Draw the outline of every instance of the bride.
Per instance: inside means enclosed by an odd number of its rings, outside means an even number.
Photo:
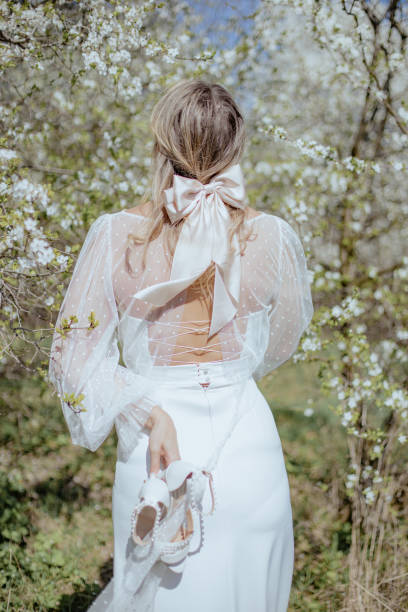
[[[281,443],[273,415],[255,382],[291,357],[312,317],[313,309],[303,248],[294,229],[280,217],[249,207],[240,163],[246,135],[242,113],[224,86],[190,79],[172,86],[153,108],[151,123],[154,139],[151,195],[135,208],[100,215],[91,226],[81,250],[56,323],[50,355],[49,375],[58,393],[73,443],[95,451],[116,426],[118,445],[112,503],[114,535],[114,577],[91,606],[91,611],[222,612],[286,612],[293,573],[294,545],[290,494]]]

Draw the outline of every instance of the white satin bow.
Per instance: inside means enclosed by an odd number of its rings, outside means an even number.
[[[197,180],[174,174],[173,187],[165,190],[166,209],[172,222],[185,218],[175,250],[169,281],[161,282],[141,290],[133,296],[161,307],[201,276],[214,260],[215,264],[215,277],[212,315],[209,336],[213,335],[228,323],[235,315],[239,301],[240,285],[240,255],[238,238],[235,234],[230,247],[228,232],[230,216],[224,202],[236,208],[245,209],[245,190],[242,172],[239,164],[235,164],[216,176],[209,184],[203,184]]]

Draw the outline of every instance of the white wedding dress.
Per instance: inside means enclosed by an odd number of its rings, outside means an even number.
[[[293,573],[293,537],[290,495],[281,444],[272,412],[255,382],[291,357],[311,319],[313,310],[304,253],[298,236],[288,223],[276,216],[264,212],[245,221],[251,237],[241,258],[239,302],[235,316],[207,342],[208,317],[202,316],[200,303],[186,288],[164,306],[157,307],[134,296],[140,290],[170,279],[171,257],[161,233],[148,247],[145,269],[141,264],[142,245],[133,240],[148,222],[145,217],[126,211],[102,215],[92,224],[81,251],[58,318],[51,351],[49,377],[57,389],[73,443],[95,451],[116,425],[119,443],[113,491],[114,577],[91,607],[91,611],[222,612],[286,612]],[[189,555],[179,568],[167,566],[155,557],[140,562],[135,556],[135,546],[130,536],[130,515],[136,503],[140,486],[149,473],[148,432],[143,426],[155,402],[168,412],[175,422],[182,459],[212,469],[216,495],[215,513],[194,518],[195,533]],[[204,505],[209,510],[211,498],[206,490]]]

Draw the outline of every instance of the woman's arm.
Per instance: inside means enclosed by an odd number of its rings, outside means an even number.
[[[167,418],[158,409],[150,381],[119,364],[119,350],[117,340],[117,327],[119,319],[112,285],[110,231],[110,215],[102,215],[91,226],[79,255],[57,319],[50,353],[49,376],[58,393],[73,443],[95,451],[106,438],[115,423],[122,449],[127,455],[131,453],[150,417],[151,432],[153,436],[154,454],[157,445],[165,449],[164,456],[171,457],[176,454],[175,435]]]

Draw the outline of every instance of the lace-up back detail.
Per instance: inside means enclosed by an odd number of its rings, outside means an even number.
[[[170,364],[189,363],[193,360],[198,362],[205,361],[217,361],[223,359],[221,333],[216,334],[210,339],[208,338],[210,329],[211,311],[213,306],[214,264],[186,291],[183,320],[179,323],[171,360]],[[195,317],[206,317],[204,318],[193,318]]]
[[[213,263],[205,273],[164,307],[159,308],[131,297],[138,289],[168,278],[170,273],[169,261],[171,258],[163,243],[153,241],[148,250],[144,272],[140,264],[140,256],[143,246],[135,243],[122,259],[120,249],[113,249],[120,257],[116,261],[114,285],[122,322],[129,318],[133,319],[132,328],[137,328],[144,337],[143,344],[148,345],[149,353],[155,365],[173,365],[206,361],[215,361],[236,358],[237,347],[229,348],[233,342],[232,326],[228,325],[208,340],[213,302],[214,273],[215,269]],[[131,213],[119,214],[112,221],[114,226],[119,226],[124,234],[132,228],[129,217],[135,216],[139,223],[146,223],[144,218]],[[128,324],[122,324],[121,328],[128,328]],[[124,344],[128,344],[127,340],[123,337]]]
[[[169,279],[171,256],[166,249],[165,241],[159,236],[149,244],[144,271],[140,263],[143,245],[133,244],[130,253],[125,254],[126,236],[131,231],[140,232],[140,224],[146,223],[145,217],[124,211],[106,216],[106,228],[110,233],[112,256],[112,281],[119,314],[119,335],[125,361],[144,371],[148,365],[169,365],[246,358],[252,360],[254,366],[259,366],[262,352],[268,348],[267,341],[272,339],[276,355],[268,357],[278,364],[290,356],[310,315],[311,303],[303,250],[295,233],[288,224],[278,217],[263,213],[249,219],[255,238],[248,241],[245,253],[241,257],[241,288],[239,309],[235,318],[208,340],[208,335],[211,316],[214,269],[213,263],[200,278],[161,308],[132,297],[140,289]],[[275,308],[276,328],[269,336],[268,327],[272,308]],[[279,292],[285,290],[287,304],[279,308]],[[286,253],[288,238],[291,251]],[[265,367],[270,368],[271,360]]]

